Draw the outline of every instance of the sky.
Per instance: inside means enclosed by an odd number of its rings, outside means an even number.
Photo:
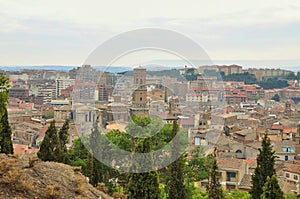
[[[178,32],[192,39],[202,47],[213,61],[222,60],[260,60],[264,63],[283,64],[282,60],[287,60],[290,66],[300,66],[300,23],[300,1],[296,0],[229,0],[223,1],[217,0],[201,1],[153,0],[149,1],[139,0],[131,0],[121,1],[111,0],[107,1],[95,0],[80,1],[76,0],[16,0],[12,1],[0,0],[0,65],[79,65],[83,64],[91,52],[104,42],[114,36],[124,32],[142,28],[161,28]]]

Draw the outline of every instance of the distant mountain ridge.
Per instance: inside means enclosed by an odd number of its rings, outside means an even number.
[[[216,60],[210,61],[192,60],[192,63],[198,66],[209,65],[229,65],[234,64],[239,65],[243,67],[243,69],[252,68],[279,68],[289,70],[296,72],[300,71],[300,60]],[[141,64],[142,67],[147,68],[147,70],[155,71],[162,70],[179,69],[184,67],[188,63],[178,60],[152,60],[154,61],[146,62]],[[72,68],[76,68],[80,66],[47,65],[36,66],[26,65],[22,66],[0,66],[0,70],[13,71],[17,71],[25,69],[42,70],[53,70],[65,72],[70,71]],[[109,66],[111,67],[103,66],[93,66],[96,70],[101,71],[105,71],[115,73],[119,73],[131,70],[138,65],[133,66]]]

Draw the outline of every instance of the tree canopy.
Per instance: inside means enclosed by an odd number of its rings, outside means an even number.
[[[280,187],[276,176],[274,175],[273,174],[270,178],[268,175],[267,180],[263,187],[263,193],[261,194],[261,198],[264,199],[276,198],[277,199],[284,199],[284,196],[282,191]]]

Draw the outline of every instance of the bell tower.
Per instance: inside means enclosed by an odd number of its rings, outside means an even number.
[[[149,108],[147,104],[147,97],[146,78],[146,69],[141,67],[134,68],[133,72],[134,76],[133,78],[134,80],[134,89],[132,97],[132,101],[130,109],[130,115],[144,116],[148,116],[149,114]]]

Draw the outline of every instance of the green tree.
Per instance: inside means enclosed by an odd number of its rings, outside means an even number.
[[[274,152],[269,139],[266,132],[264,135],[262,142],[262,146],[257,157],[257,166],[252,177],[252,181],[253,185],[250,191],[251,197],[254,199],[259,199],[261,195],[263,192],[263,187],[267,180],[267,177],[272,177],[275,173],[274,165],[275,163],[275,157]]]
[[[127,187],[128,193],[128,198],[131,199],[141,198],[146,199],[158,199],[160,195],[160,191],[159,187],[158,176],[156,171],[150,171],[152,172],[142,173],[134,173],[130,174],[130,175]]]
[[[8,101],[9,91],[9,79],[4,76],[0,76],[0,118],[2,118],[2,117],[5,113],[6,106]]]
[[[128,193],[130,199],[140,198],[151,199],[155,199],[159,198],[160,194],[158,175],[157,171],[149,171],[151,172],[141,173],[130,173],[128,176],[128,183],[127,187]],[[151,152],[151,142],[150,138],[134,138],[133,136],[134,149],[133,149],[135,153],[147,153]],[[146,117],[141,117],[135,116],[132,118],[134,123],[137,127],[141,127],[141,131],[143,131],[151,122],[150,118]],[[135,169],[140,166],[144,166],[142,165],[136,165],[136,164],[131,166]],[[154,161],[151,159],[145,161],[149,162]],[[135,129],[137,128],[133,128],[131,129]],[[140,132],[143,133],[145,132]]]
[[[4,76],[0,76],[0,122],[1,120],[0,127],[0,152],[3,153],[9,154],[13,154],[13,146],[11,138],[12,131],[11,133],[11,128],[8,121],[8,115],[6,107],[8,99],[9,89],[9,79]]]
[[[271,77],[273,78],[269,78],[262,80],[264,81],[259,81],[258,83],[262,88],[267,89],[281,88],[288,87],[289,85],[287,81],[286,80],[282,80],[277,77]]]
[[[271,99],[276,101],[279,102],[280,100],[280,96],[277,94],[275,94]]]
[[[93,171],[92,177],[93,177],[90,182],[95,186],[100,182],[104,182],[107,186],[109,182],[109,180],[113,175],[116,171],[114,169],[101,162],[103,160],[104,160],[109,163],[112,163],[113,158],[112,151],[112,147],[111,147],[108,139],[106,139],[106,136],[99,131],[98,126],[98,117],[97,119],[93,126],[92,132],[89,139],[89,145],[93,155]],[[102,159],[100,162],[97,158],[101,157]]]
[[[272,175],[271,179],[268,175],[267,179],[266,183],[265,183],[263,188],[263,192],[261,196],[262,199],[269,199],[273,198],[280,199],[284,199],[283,191],[281,189],[278,183],[277,177],[274,175]]]
[[[208,195],[208,199],[223,199],[225,198],[221,185],[219,181],[219,177],[218,168],[216,157],[216,148],[215,148],[212,156],[211,159],[209,171],[209,175],[208,184],[206,188],[207,193]]]
[[[230,81],[236,81],[245,82],[247,84],[253,84],[257,83],[257,78],[255,77],[256,76],[247,72],[243,72],[245,73],[231,74],[230,74],[226,76],[222,76],[223,80]]]
[[[68,164],[74,166],[81,166],[82,168],[82,173],[87,176],[87,161],[89,152],[88,151],[85,145],[84,146],[85,137],[80,138],[82,139],[77,139],[73,140],[72,148],[69,150],[68,151],[68,160],[69,160]]]
[[[184,161],[184,157],[180,155],[180,142],[179,137],[175,137],[179,130],[179,127],[176,120],[173,123],[172,136],[174,139],[171,154],[173,156],[172,159],[176,159],[169,167],[170,169],[170,173],[168,187],[168,198],[177,199],[181,199],[185,197],[184,175],[183,172]],[[180,157],[177,159],[178,155]]]
[[[297,80],[297,77],[294,72],[291,72],[285,76],[286,79],[291,80]]]
[[[68,142],[69,137],[68,133],[69,127],[69,120],[67,119],[64,123],[62,127],[58,133],[59,142],[60,146],[60,153],[59,162],[66,163],[68,163],[69,160],[68,159],[67,149],[66,145]]]
[[[9,124],[8,119],[7,109],[5,107],[4,112],[4,114],[1,119],[0,143],[0,152],[2,153],[9,154],[13,154],[13,146],[11,138],[11,134],[12,134],[11,128]]]
[[[59,140],[56,127],[55,126],[55,121],[52,121],[50,125],[45,134],[45,136],[41,144],[40,149],[37,155],[39,156],[37,157],[44,161],[58,161],[60,156],[60,147]]]
[[[94,179],[94,171],[93,173],[94,169],[94,159],[92,153],[88,153],[88,156],[86,162],[86,170],[85,174],[88,178],[89,177],[90,180]]]
[[[250,199],[251,197],[249,193],[245,191],[241,191],[237,189],[236,189],[232,192],[227,191],[225,192],[226,198],[227,199]]]
[[[200,146],[198,146],[190,152],[189,157],[189,158],[186,163],[184,168],[186,177],[186,181],[191,182],[197,182],[208,178],[208,175],[206,163],[206,159],[205,157],[203,148]]]

